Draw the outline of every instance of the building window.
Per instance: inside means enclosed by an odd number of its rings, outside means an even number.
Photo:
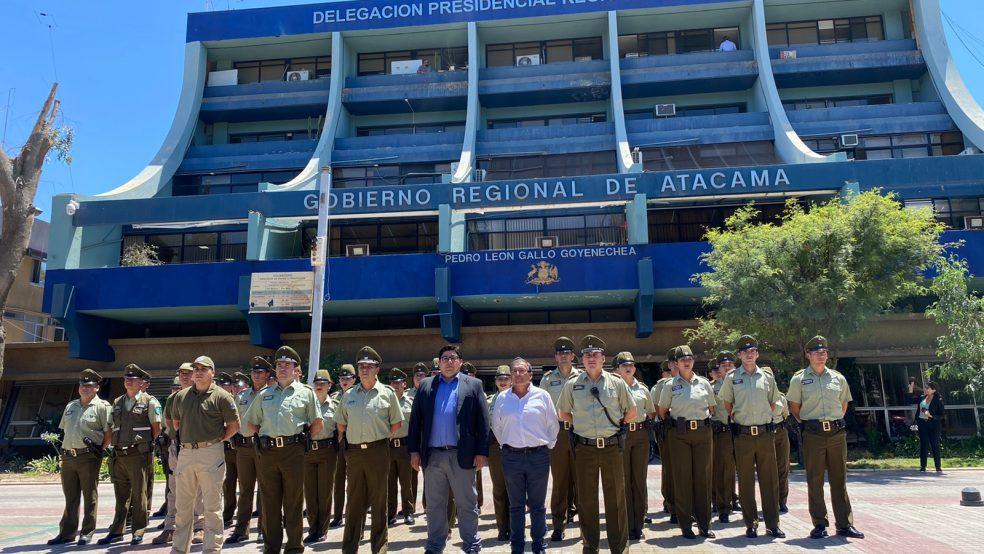
[[[832,137],[828,138],[804,139],[804,143],[817,153],[826,154],[840,151],[844,151],[849,159],[865,160],[926,157],[956,155],[963,151],[964,147],[962,133],[955,131],[939,133],[908,133],[893,135],[861,136],[859,147],[844,149],[840,148],[836,139]]]
[[[546,236],[554,236],[558,238],[557,246],[588,246],[626,244],[627,235],[625,214],[601,214],[507,219],[477,219],[468,221],[469,251],[539,248],[539,238]]]
[[[784,101],[783,106],[786,111],[843,107],[893,104],[893,95],[875,95],[854,97],[832,98],[824,98]]]
[[[962,230],[966,228],[965,218],[969,216],[979,216],[984,215],[984,196],[975,198],[947,198],[916,200],[906,200],[904,205],[908,208],[928,208],[932,210],[937,220],[945,224],[952,229]]]
[[[486,67],[494,67],[528,65],[577,61],[589,61],[603,58],[601,37],[584,38],[487,45],[486,50]]]
[[[421,60],[432,71],[459,71],[467,69],[468,59],[467,46],[455,47],[422,49],[358,54],[358,76],[392,74],[393,62],[415,60]],[[418,69],[418,72],[429,71],[422,69]]]
[[[45,274],[46,270],[46,262],[47,261],[31,257],[31,273],[30,282],[35,285],[42,286],[44,285]]]
[[[355,223],[331,224],[330,232],[329,256],[344,256],[348,245],[368,245],[370,254],[432,253],[437,251],[438,235],[438,224],[435,218],[425,220],[393,220],[380,223],[363,222]],[[304,257],[310,257],[310,249],[316,236],[316,223],[305,224],[303,233],[304,237],[302,253]]]
[[[357,128],[357,136],[361,137],[370,136],[401,135],[421,134],[455,132],[464,132],[465,122],[451,122],[447,123],[415,124],[362,127]]]
[[[334,167],[332,186],[340,188],[351,188],[393,185],[416,184],[433,184],[441,182],[442,175],[451,173],[450,162],[440,162],[436,163],[412,163],[393,165],[353,166]]]
[[[141,243],[151,244],[157,247],[158,258],[165,264],[190,263],[209,263],[219,261],[242,261],[246,259],[247,233],[244,229],[231,231],[155,234],[129,234],[124,236],[121,254],[130,244]]]
[[[606,174],[617,173],[615,157],[613,152],[587,152],[585,153],[487,158],[478,160],[478,167],[487,171],[486,180],[500,180]]]
[[[772,141],[752,141],[752,142],[642,148],[643,166],[646,171],[662,171],[671,170],[770,165],[780,163],[775,153]]]
[[[746,112],[746,106],[743,102],[736,104],[709,105],[701,106],[676,106],[675,117],[686,117],[730,114]],[[651,107],[653,108],[625,111],[625,117],[626,121],[635,120],[656,119],[655,106]]]
[[[516,128],[567,125],[605,122],[607,118],[605,113],[598,113],[594,114],[563,115],[555,116],[505,119],[488,120],[488,129]]]
[[[8,413],[8,421],[3,433],[4,438],[10,438],[14,440],[37,439],[45,432],[56,432],[65,406],[77,396],[77,383],[72,382],[62,383],[14,383],[11,398],[12,405]]]
[[[257,192],[259,183],[284,184],[297,175],[297,170],[283,171],[253,172],[209,175],[176,175],[172,181],[172,196],[205,195]]]
[[[306,130],[294,130],[292,131],[283,131],[229,134],[229,144],[235,144],[261,142],[270,142],[300,140],[315,140],[319,138],[319,131],[310,132]]]
[[[590,323],[597,322],[623,322],[634,321],[634,316],[631,308],[621,307],[585,310],[562,310],[540,311],[510,312],[468,312],[464,314],[463,325],[467,327],[486,326],[556,324]]]
[[[727,39],[740,46],[740,35],[738,27],[722,27],[647,33],[620,35],[618,41],[620,57],[625,58],[697,52],[717,51],[724,40]]]
[[[308,79],[320,79],[330,77],[331,69],[331,56],[326,56],[316,57],[292,58],[235,62],[232,67],[238,70],[238,84],[244,84],[262,82],[287,80],[287,73],[293,71],[308,71]]]
[[[767,38],[770,46],[789,46],[827,44],[854,42],[867,42],[884,40],[884,33],[881,16],[859,17],[777,23],[767,24]]]
[[[665,209],[649,210],[647,214],[649,237],[649,243],[697,242],[703,240],[707,230],[723,228],[726,219],[742,206],[736,205],[697,208]],[[756,208],[759,212],[755,222],[778,222],[784,209],[784,204],[756,204]]]

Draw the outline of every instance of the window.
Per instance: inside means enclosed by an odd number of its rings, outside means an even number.
[[[497,180],[605,174],[617,173],[614,152],[585,152],[587,153],[487,158],[478,160],[478,168],[487,170],[486,180]]]
[[[859,147],[844,150],[850,159],[866,160],[957,155],[964,149],[962,133],[955,131],[939,133],[908,133],[893,135],[861,136]],[[819,153],[827,153],[841,150],[833,138],[803,140],[807,145]]]
[[[975,198],[947,198],[923,200],[906,200],[904,205],[908,208],[931,208],[936,218],[952,229],[965,229],[965,217],[984,215],[984,196]]]
[[[423,49],[358,54],[358,76],[391,74],[392,68],[392,63],[397,61],[418,60],[425,60],[435,71],[459,71],[467,68],[468,60],[467,46],[456,47]]]
[[[651,171],[749,166],[776,164],[780,162],[776,155],[771,141],[753,141],[753,142],[682,146],[642,148],[644,170]]]
[[[714,228],[722,228],[726,219],[732,215],[740,206],[736,205],[696,208],[674,209],[661,209],[649,210],[647,214],[648,219],[649,243],[695,242],[703,240],[707,230]],[[756,222],[778,222],[784,209],[784,204],[757,204],[756,208],[760,211]]]
[[[850,42],[865,42],[883,40],[884,34],[881,16],[859,17],[776,23],[767,24],[767,38],[770,46],[788,46],[826,44]]]
[[[738,27],[722,27],[720,28],[711,28],[622,35],[618,37],[619,51],[619,56],[623,58],[632,57],[717,51],[721,43],[727,38],[736,44],[740,46],[740,35]]]
[[[390,185],[440,183],[442,174],[451,174],[450,161],[434,163],[412,163],[393,165],[355,166],[348,166],[336,167],[334,171],[333,186],[340,188],[351,188]]]
[[[361,137],[368,136],[400,135],[454,132],[464,132],[464,122],[450,122],[448,123],[416,124],[369,127],[359,127],[357,130],[357,136]]]
[[[281,81],[286,80],[288,71],[308,71],[308,79],[320,79],[330,77],[331,69],[331,56],[321,56],[319,57],[293,58],[234,62],[233,67],[238,70],[238,83],[243,84],[272,81]]]
[[[742,103],[737,104],[712,105],[700,106],[676,106],[676,117],[685,117],[729,114],[746,112],[746,105]],[[651,108],[638,110],[625,111],[625,120],[635,120],[652,119],[656,118],[655,107]]]
[[[519,65],[518,58],[526,56],[539,56],[539,64],[578,61],[588,61],[603,58],[601,37],[584,38],[500,44],[486,46],[486,66],[491,67],[498,67]]]
[[[488,120],[488,129],[535,127],[605,122],[607,118],[605,113],[599,113],[595,114],[569,115],[508,119],[492,120]]]
[[[604,322],[626,322],[635,320],[631,308],[616,308],[581,310],[529,311],[521,312],[468,312],[464,314],[463,325],[469,327],[488,326],[547,324],[562,324]]]
[[[318,131],[310,132],[306,130],[293,130],[291,131],[279,131],[256,133],[241,133],[229,135],[229,144],[235,144],[261,142],[286,141],[297,140],[316,140],[320,136]]]
[[[232,193],[257,192],[259,183],[265,182],[275,184],[282,184],[287,182],[297,174],[296,170],[284,171],[252,172],[211,175],[178,175],[173,178],[172,191],[173,196],[226,194]]]
[[[876,105],[883,105],[893,103],[893,95],[876,95],[855,97],[833,98],[824,98],[784,101],[783,106],[786,111],[790,111],[822,108],[845,107]]]
[[[12,404],[7,425],[3,432],[3,437],[10,437],[16,440],[37,439],[45,432],[55,432],[60,421],[65,405],[77,396],[77,383],[69,382],[65,383],[14,383],[10,401]]]
[[[423,253],[436,252],[438,240],[438,226],[436,218],[425,220],[394,220],[381,223],[372,223],[368,222],[356,223],[332,224],[330,231],[329,256],[344,256],[348,245],[361,244],[368,244],[370,255],[381,254]],[[310,247],[316,236],[317,226],[313,223],[304,226],[304,247],[302,251],[303,257],[310,257]]]
[[[35,285],[44,286],[44,281],[46,269],[46,262],[47,261],[31,257],[31,265],[32,263],[30,282]]]
[[[583,246],[625,244],[627,240],[626,222],[624,213],[504,219],[477,219],[468,221],[469,251],[533,248],[539,248],[539,238],[546,236],[555,236],[559,239],[557,246]]]
[[[242,261],[246,259],[247,233],[244,229],[237,231],[203,232],[161,234],[129,234],[124,236],[121,253],[130,245],[136,243],[148,243],[157,247],[158,257],[164,264],[191,263],[206,263],[220,261]]]

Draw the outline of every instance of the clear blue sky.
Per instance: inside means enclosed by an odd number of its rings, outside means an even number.
[[[173,0],[146,2],[111,0],[89,1],[67,0],[5,0],[3,10],[4,28],[3,61],[0,65],[0,126],[6,116],[5,148],[10,152],[23,142],[53,81],[58,80],[64,124],[74,128],[76,135],[71,168],[52,158],[44,172],[35,202],[49,221],[50,197],[56,193],[73,192],[88,195],[107,191],[132,178],[154,156],[170,126],[180,91],[186,18],[188,12],[205,11],[207,2],[217,9],[236,9],[305,3],[299,0]],[[974,52],[969,51],[948,27],[948,40],[962,75],[978,101],[984,106],[984,19],[981,8],[982,0],[942,0],[943,10],[964,29],[963,40]],[[10,109],[6,111],[8,92],[11,96]]]

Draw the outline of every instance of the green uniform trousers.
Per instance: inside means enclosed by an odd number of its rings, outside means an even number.
[[[75,456],[63,455],[61,461],[61,482],[65,500],[65,507],[59,525],[59,537],[70,539],[75,539],[79,526],[79,517],[80,499],[83,503],[82,508],[83,515],[81,530],[81,535],[90,535],[95,531],[98,496],[98,478],[102,457],[90,452]]]
[[[692,530],[692,523],[696,521],[699,531],[706,531],[710,529],[710,517],[712,477],[713,431],[709,426],[702,426],[695,430],[680,431],[673,427],[667,434],[672,461],[674,488],[674,511],[682,530]]]
[[[786,505],[788,497],[789,491],[790,453],[790,440],[788,428],[784,426],[776,430],[774,439],[778,474],[778,493],[780,505]]]
[[[664,511],[670,514],[674,514],[674,502],[672,470],[672,460],[670,444],[667,438],[668,431],[664,428],[656,433],[658,450],[661,463],[661,494],[663,498],[663,507]]]
[[[836,528],[845,528],[853,525],[853,514],[846,486],[847,443],[845,430],[827,432],[816,432],[804,431],[802,437],[803,452],[808,488],[809,511],[814,526],[820,525],[829,526],[823,488],[825,471],[829,479]]]
[[[775,439],[773,433],[764,431],[757,435],[739,434],[734,439],[735,456],[738,474],[739,498],[742,508],[742,515],[746,527],[757,527],[758,519],[758,511],[755,494],[756,475],[761,496],[763,517],[767,528],[771,529],[779,526],[778,478],[775,453]]]
[[[510,532],[509,509],[509,503],[502,463],[501,447],[495,437],[490,435],[488,465],[492,483],[493,506],[497,530],[498,534],[505,534]]]
[[[386,552],[388,540],[388,522],[385,516],[387,509],[387,480],[379,477],[380,469],[389,467],[389,441],[385,439],[367,444],[365,449],[349,444],[344,454],[348,468],[347,502],[342,545],[342,553],[347,554],[357,554],[359,550],[359,543],[364,533],[365,521],[370,509],[372,513],[370,544],[372,553]]]
[[[226,464],[224,480],[223,481],[223,508],[222,517],[225,525],[232,521],[236,513],[237,503],[236,493],[238,477],[238,468],[236,452],[230,444],[225,444],[224,456]]]
[[[575,484],[574,458],[568,430],[571,424],[561,422],[555,446],[550,451],[550,470],[552,478],[552,486],[550,506],[553,528],[557,530],[563,530],[569,515],[577,510],[577,489]]]
[[[302,518],[303,502],[303,476],[304,448],[303,444],[296,443],[279,448],[264,449],[257,459],[258,473],[262,495],[262,527],[264,535],[264,552],[268,554],[280,553],[283,542],[283,535],[286,530],[287,541],[284,552],[303,552],[302,536],[303,524]]]
[[[418,498],[419,483],[420,479],[419,471],[415,470],[411,467],[411,479],[410,483],[411,497],[411,501],[412,513],[415,513],[416,509],[416,502]]]
[[[336,461],[336,465],[334,478],[333,491],[332,519],[341,520],[344,512],[343,509],[345,504],[347,471],[346,458],[344,455],[338,455]]]
[[[735,449],[730,427],[726,425],[723,431],[714,431],[712,471],[712,495],[713,505],[719,514],[730,514],[732,510],[732,503],[735,498],[736,474]]]
[[[640,424],[636,431],[627,431],[623,454],[624,486],[626,493],[626,515],[627,523],[629,531],[641,531],[648,506],[647,476],[649,455],[649,433],[647,428],[643,428]]]
[[[579,502],[578,511],[583,540],[582,551],[587,554],[599,553],[600,529],[600,522],[598,498],[598,482],[600,474],[606,516],[606,526],[610,551],[614,554],[622,553],[626,550],[628,524],[627,519],[624,472],[623,448],[616,446],[600,447],[578,444],[574,448],[574,470]]]
[[[250,443],[243,446],[235,447],[236,462],[239,493],[236,510],[236,522],[234,530],[234,534],[245,536],[249,533],[250,525],[254,504],[254,496],[257,486],[257,454],[254,446]],[[258,529],[263,529],[263,513],[260,509]],[[262,504],[262,496],[256,492],[256,505]]]
[[[330,516],[335,468],[338,456],[336,449],[332,447],[320,447],[316,450],[310,450],[305,453],[303,474],[305,503],[309,534],[320,537],[327,533]]]
[[[413,477],[413,470],[410,465],[410,457],[405,439],[400,439],[399,446],[390,445],[387,498],[387,512],[388,520],[396,517],[399,508],[404,517],[414,514],[414,500],[412,496],[411,481]]]
[[[152,475],[151,457],[149,452],[140,452],[135,448],[132,453],[115,455],[109,460],[113,470],[113,484],[116,503],[114,518],[108,529],[108,535],[120,535],[124,533],[127,516],[132,505],[132,528],[134,535],[142,536],[147,526],[148,518],[148,508],[146,495],[147,481]]]

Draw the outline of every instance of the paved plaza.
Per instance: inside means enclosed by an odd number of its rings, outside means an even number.
[[[651,552],[663,549],[682,549],[699,552],[741,548],[756,552],[788,552],[800,549],[827,549],[846,552],[914,552],[940,554],[947,552],[980,552],[984,543],[984,507],[963,507],[959,505],[960,491],[965,487],[984,489],[984,470],[952,470],[940,476],[909,471],[854,471],[849,476],[849,489],[856,519],[854,524],[868,536],[862,540],[848,540],[837,537],[819,540],[810,540],[807,535],[812,527],[807,509],[806,488],[803,472],[793,472],[790,485],[789,513],[782,516],[782,528],[788,534],[785,540],[773,540],[763,534],[756,540],[745,539],[740,515],[728,524],[715,524],[716,539],[704,541],[689,541],[681,538],[677,527],[669,524],[666,514],[655,514],[655,524],[646,529],[644,541],[631,543],[631,552]],[[0,553],[62,551],[71,550],[104,551],[106,547],[47,547],[44,542],[55,536],[62,507],[61,486],[49,484],[0,484]],[[426,530],[426,519],[418,514],[416,526],[408,528],[401,524],[390,529],[390,552],[423,552]],[[480,524],[485,552],[509,552],[508,544],[496,542],[491,501],[491,483],[485,471],[485,503]],[[101,537],[112,517],[113,501],[111,485],[101,484],[97,538]],[[551,552],[580,553],[579,534],[576,523],[568,529],[566,541],[548,544]],[[134,549],[119,542],[108,551],[168,552],[167,548],[150,546],[149,539],[157,535],[160,518],[154,518],[144,545]],[[311,547],[309,551],[338,552],[341,546],[342,528],[330,530],[326,541]],[[655,507],[658,499],[660,465],[650,465],[650,506]],[[255,552],[261,550],[254,541],[223,549],[232,552]],[[160,505],[163,483],[159,482],[155,491],[155,508]],[[447,552],[457,552],[459,543],[456,531]],[[363,541],[363,551],[369,552],[368,541]],[[191,551],[200,553],[201,547],[197,546]]]

